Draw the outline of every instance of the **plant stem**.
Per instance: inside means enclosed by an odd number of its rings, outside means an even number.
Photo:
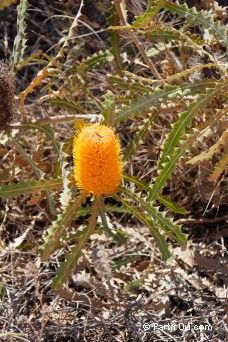
[[[72,121],[76,119],[81,119],[88,120],[91,122],[95,122],[93,121],[100,122],[103,120],[103,116],[100,114],[76,114],[74,115],[62,115],[45,118],[44,118],[37,120],[38,123],[42,125],[45,125],[50,123],[57,124],[55,123],[67,122]],[[20,127],[21,123],[16,124],[10,125],[10,128],[15,129],[21,128]]]
[[[148,57],[140,42],[134,32],[133,29],[130,29],[126,28],[126,31],[130,37],[137,47],[141,54],[141,55],[145,62],[149,67],[151,71],[155,78],[159,80],[163,80],[159,73],[158,72],[154,64]],[[116,10],[121,22],[121,25],[126,26],[128,26],[127,20],[126,20],[122,10],[121,5],[122,0],[113,0]]]

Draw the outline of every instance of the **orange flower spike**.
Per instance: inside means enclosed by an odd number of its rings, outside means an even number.
[[[97,123],[95,124],[90,124],[83,127],[79,133],[75,135],[73,145],[74,172],[77,186],[87,192],[98,196],[112,194],[116,192],[121,182],[122,174],[122,162],[120,152],[120,143],[118,138],[115,134],[113,129]]]

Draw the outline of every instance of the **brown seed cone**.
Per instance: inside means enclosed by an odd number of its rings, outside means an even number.
[[[16,105],[14,96],[15,88],[15,79],[14,75],[10,69],[9,65],[6,61],[0,60],[0,131],[7,130],[8,130],[10,124],[15,115],[16,111]]]

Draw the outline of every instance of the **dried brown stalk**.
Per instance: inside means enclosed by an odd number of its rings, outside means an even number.
[[[140,42],[134,32],[133,29],[127,28],[125,28],[126,31],[139,50],[141,55],[145,62],[149,67],[151,71],[155,78],[159,80],[163,80],[159,73],[158,72],[154,64],[148,57]],[[122,25],[124,26],[128,26],[127,20],[126,20],[122,10],[121,5],[122,0],[115,0],[113,1],[116,9],[116,11],[120,19]]]

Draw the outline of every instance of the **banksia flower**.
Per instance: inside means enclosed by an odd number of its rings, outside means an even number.
[[[15,83],[14,75],[13,74],[10,70],[9,65],[5,62],[1,60],[0,61],[0,131],[5,130],[6,130],[14,117],[16,109],[14,97]]]
[[[120,185],[122,176],[122,162],[120,154],[120,143],[118,138],[115,134],[113,129],[100,124],[90,124],[83,127],[79,133],[75,135],[73,146],[74,170],[76,182],[79,188],[94,195],[108,195],[116,192],[119,185]]]

